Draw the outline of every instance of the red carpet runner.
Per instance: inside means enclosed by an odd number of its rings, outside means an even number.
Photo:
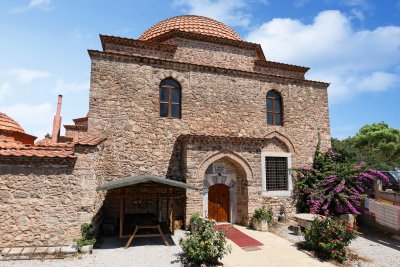
[[[235,243],[240,247],[242,248],[247,247],[253,247],[260,246],[264,245],[262,243],[247,235],[242,232],[230,224],[220,224],[215,226],[216,230],[225,232],[228,239],[229,239]]]

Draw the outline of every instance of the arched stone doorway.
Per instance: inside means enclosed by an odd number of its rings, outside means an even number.
[[[252,177],[251,169],[243,159],[231,152],[221,152],[207,159],[198,170],[203,173],[203,216],[206,218],[210,218],[215,219],[215,211],[211,211],[211,215],[209,209],[212,205],[210,207],[209,198],[210,188],[216,185],[223,185],[227,188],[229,197],[229,203],[223,206],[229,206],[229,215],[226,221],[232,223],[236,223],[247,224],[248,220],[248,179]]]

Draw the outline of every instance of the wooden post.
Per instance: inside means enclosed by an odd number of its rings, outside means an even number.
[[[125,211],[124,213],[125,207],[125,203],[124,194],[120,194],[120,230],[119,232],[120,238],[123,238],[124,219],[124,217]]]
[[[167,187],[167,199],[166,204],[167,208],[166,212],[167,226],[170,227],[169,216],[169,187]]]
[[[172,198],[171,200],[172,200],[171,217],[172,225],[172,235],[174,235],[175,226],[175,222],[174,211],[176,198]],[[178,192],[174,192],[176,196],[177,193]],[[175,188],[174,191],[176,191]]]

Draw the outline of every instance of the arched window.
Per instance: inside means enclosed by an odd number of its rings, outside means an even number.
[[[168,78],[161,81],[160,86],[160,94],[159,98],[160,106],[160,117],[177,118],[181,118],[181,87],[178,82],[171,78]]]
[[[267,124],[276,125],[282,125],[283,123],[282,101],[281,95],[277,92],[274,90],[272,90],[267,93],[266,101],[267,117]]]

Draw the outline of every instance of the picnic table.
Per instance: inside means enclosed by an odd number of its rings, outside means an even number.
[[[135,214],[135,218],[133,222],[135,225],[134,231],[133,232],[130,236],[125,246],[125,249],[129,248],[134,238],[147,237],[161,237],[163,241],[166,246],[169,246],[169,244],[161,227],[159,222],[157,220],[156,216],[153,214]],[[140,229],[154,229],[158,231],[158,233],[137,234]]]

